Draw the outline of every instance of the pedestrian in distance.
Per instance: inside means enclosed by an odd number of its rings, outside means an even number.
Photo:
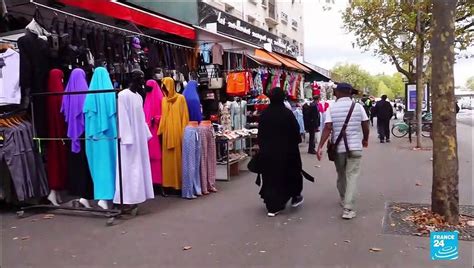
[[[335,103],[331,105],[328,111],[320,143],[317,152],[317,157],[320,162],[323,156],[323,146],[329,138],[336,149],[333,161],[334,161],[337,173],[337,187],[340,197],[340,203],[343,208],[342,218],[349,219],[356,217],[355,205],[356,187],[360,174],[361,167],[362,149],[368,147],[369,131],[369,119],[362,105],[355,103],[351,98],[353,91],[352,85],[345,83],[338,83],[334,93],[337,99]]]
[[[269,95],[270,101],[270,105],[266,110],[262,112],[259,123],[258,145],[260,150],[258,164],[261,171],[263,184],[260,191],[260,195],[266,206],[269,217],[274,217],[285,208],[287,202],[291,199],[291,203],[292,207],[297,207],[303,203],[303,197],[301,194],[303,188],[302,163],[299,148],[301,142],[300,127],[295,117],[291,111],[285,107],[284,102],[285,94],[283,90],[277,87],[271,90]]]
[[[370,121],[372,128],[374,125],[374,119],[376,116],[375,102],[371,102],[370,115]]]
[[[313,100],[310,104],[306,104],[303,108],[303,117],[305,126],[305,130],[309,133],[309,141],[308,154],[316,154],[316,134],[319,130],[320,124],[320,116],[319,106],[320,96],[316,95],[313,96]]]
[[[387,95],[382,95],[381,100],[376,103],[375,107],[375,111],[377,118],[377,128],[380,141],[380,143],[390,142],[390,121],[393,115],[393,109],[391,104],[387,100]]]

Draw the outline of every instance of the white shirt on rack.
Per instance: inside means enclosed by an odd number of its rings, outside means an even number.
[[[0,68],[0,106],[8,105],[13,104],[20,104],[21,100],[20,77],[20,58],[19,53],[11,49],[7,49],[5,53],[0,53],[0,62],[3,61]]]

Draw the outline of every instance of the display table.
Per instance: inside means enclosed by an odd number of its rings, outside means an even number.
[[[246,136],[236,138],[230,139],[223,136],[216,137],[217,149],[219,146],[224,144],[226,148],[225,151],[225,162],[220,162],[216,165],[226,165],[226,179],[218,179],[216,180],[230,181],[231,176],[237,175],[239,169],[238,166],[241,162],[247,161],[252,153],[253,147],[253,143],[252,139],[256,138],[258,135],[250,135]],[[246,151],[246,154],[238,158],[232,159],[230,157],[230,145],[238,141],[244,141],[246,145],[248,140],[249,147],[245,149],[242,149],[242,151]],[[238,167],[236,169],[232,168],[236,166]],[[231,170],[234,171],[235,172],[231,172]]]

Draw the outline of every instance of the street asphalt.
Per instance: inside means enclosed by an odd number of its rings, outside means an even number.
[[[354,267],[360,268],[387,267],[473,267],[473,243],[461,241],[458,261],[431,261],[430,256],[429,238],[381,234],[385,202],[393,201],[400,202],[430,203],[431,183],[431,150],[414,151],[407,138],[399,139],[394,138],[390,144],[378,144],[373,127],[369,149],[364,152],[363,165],[356,205],[358,214],[356,218],[349,221],[342,219],[336,187],[335,167],[326,159],[319,163],[313,155],[306,154],[307,144],[301,145],[304,169],[316,177],[315,184],[305,181],[304,190],[305,203],[299,208],[286,210],[275,218],[267,218],[263,203],[259,198],[254,174],[246,172],[228,182],[218,182],[219,192],[196,200],[185,200],[173,197],[160,197],[141,205],[138,217],[117,221],[117,225],[106,227],[104,218],[56,215],[51,219],[44,219],[44,214],[38,214],[22,219],[17,218],[13,212],[2,213],[1,251],[0,262],[2,268],[17,267],[329,267],[333,268]],[[473,127],[459,123],[460,183],[460,204],[473,204]],[[379,252],[371,252],[370,248],[380,248]]]

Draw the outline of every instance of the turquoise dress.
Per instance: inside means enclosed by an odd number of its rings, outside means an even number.
[[[83,109],[85,117],[86,153],[94,186],[94,199],[99,200],[111,200],[114,198],[115,188],[117,139],[117,125],[116,94],[113,92],[109,93],[105,93],[87,94]],[[107,90],[114,89],[111,82],[109,74],[105,68],[101,67],[95,69],[89,88],[89,90]]]

